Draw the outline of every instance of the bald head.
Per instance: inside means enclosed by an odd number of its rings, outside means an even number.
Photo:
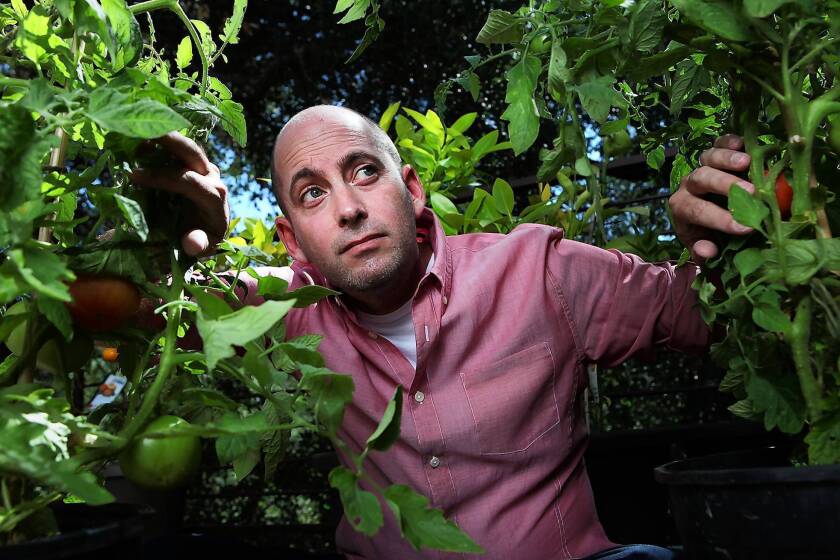
[[[366,138],[378,152],[395,163],[398,169],[402,162],[397,149],[390,137],[371,119],[349,108],[330,105],[317,105],[300,111],[287,122],[276,136],[271,159],[271,173],[272,187],[283,215],[290,219],[284,193],[288,186],[281,184],[282,167],[287,155],[306,147],[299,144],[302,129],[330,125],[342,126],[355,135]]]

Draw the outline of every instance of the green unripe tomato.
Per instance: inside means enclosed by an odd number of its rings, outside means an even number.
[[[154,439],[138,437],[120,454],[119,461],[123,472],[130,481],[140,486],[153,489],[165,489],[178,487],[187,483],[197,471],[201,461],[201,442],[198,436],[178,436]],[[150,422],[139,435],[166,430],[172,427],[190,425],[187,421],[173,415],[164,415]]]
[[[532,39],[529,44],[528,52],[537,55],[547,52],[551,49],[552,41],[550,33],[541,33]]]

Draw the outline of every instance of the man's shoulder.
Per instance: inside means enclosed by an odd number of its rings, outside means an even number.
[[[471,252],[487,251],[492,252],[518,253],[522,251],[544,250],[545,245],[563,239],[563,229],[541,224],[533,224],[529,223],[519,225],[507,234],[497,233],[474,233],[464,234],[447,237],[447,247],[455,251],[463,250]]]

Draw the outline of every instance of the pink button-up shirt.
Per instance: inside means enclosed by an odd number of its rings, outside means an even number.
[[[412,308],[417,347],[416,370],[388,340],[359,326],[353,312],[335,297],[308,308],[291,310],[286,319],[289,338],[308,332],[325,335],[320,350],[331,370],[352,375],[356,386],[353,403],[347,408],[340,436],[359,452],[376,426],[397,383],[405,389],[401,435],[387,452],[371,452],[365,469],[379,484],[404,483],[425,495],[487,551],[485,558],[504,560],[566,559],[583,557],[613,546],[599,523],[583,459],[588,437],[584,409],[587,364],[615,365],[633,355],[650,354],[656,344],[694,353],[706,348],[711,335],[695,307],[696,297],[690,286],[697,267],[645,263],[636,257],[565,239],[561,229],[540,225],[521,225],[509,234],[472,234],[447,237],[429,209],[418,223],[430,227],[435,263],[416,288]],[[418,553],[403,539],[390,511],[384,505],[385,525],[372,539],[354,531],[345,518],[337,531],[338,549],[352,558],[398,559],[468,557],[464,555],[425,550]],[[314,269],[295,264],[292,289],[326,280]]]

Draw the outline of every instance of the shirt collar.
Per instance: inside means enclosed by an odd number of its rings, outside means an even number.
[[[446,236],[439,219],[431,209],[426,207],[416,221],[417,227],[423,227],[430,233],[426,242],[431,244],[434,256],[434,263],[428,274],[437,278],[440,283],[443,297],[448,298],[451,284],[452,266],[452,259],[447,249]],[[325,277],[320,273],[314,265],[293,261],[291,266],[296,276],[304,278],[304,282],[311,285],[321,285],[332,289]],[[334,301],[343,309],[348,310],[339,297],[329,298]]]

